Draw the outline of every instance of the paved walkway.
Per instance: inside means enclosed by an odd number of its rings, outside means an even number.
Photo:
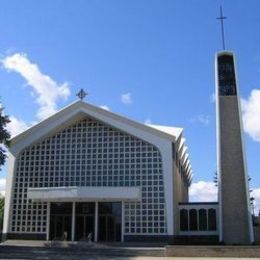
[[[53,241],[31,240],[7,240],[1,243],[0,242],[0,246],[12,246],[41,247],[63,247],[61,248],[68,247],[85,247],[92,248],[90,247],[109,248],[142,248],[150,248],[163,250],[167,243],[144,242],[103,242],[105,243],[100,242],[96,243],[92,242],[78,241],[73,242],[69,241]]]
[[[53,242],[39,241],[11,240],[8,240],[0,244],[0,259],[34,259],[45,260],[54,259],[56,260],[60,259],[64,260],[71,259],[119,259],[119,258],[126,259],[143,259],[139,257],[144,257],[147,259],[151,259],[155,257],[156,259],[164,257],[165,251],[164,245],[157,244],[131,243],[98,243],[76,242],[61,242],[57,241]]]
[[[153,259],[169,259],[182,260],[195,259],[197,260],[202,259],[223,260],[227,259],[234,260],[239,258],[214,257],[209,258],[197,257],[165,257],[165,248],[163,244],[148,243],[150,244],[142,243],[97,243],[75,242],[56,242],[36,241],[14,240],[9,240],[0,244],[0,259],[24,259],[31,260],[29,259],[44,260],[72,260],[76,259],[79,260],[88,259],[92,260],[109,259],[133,259],[137,260],[146,259],[144,260]],[[238,260],[248,259],[260,259],[260,258],[240,258]],[[184,246],[180,246],[179,249],[186,250]]]

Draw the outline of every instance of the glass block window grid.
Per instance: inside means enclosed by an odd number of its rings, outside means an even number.
[[[27,198],[27,191],[28,187],[38,188],[42,187],[89,186],[139,186],[142,190],[142,200],[139,202],[125,202],[125,233],[134,234],[158,234],[167,233],[163,176],[161,156],[159,150],[154,146],[137,138],[90,118],[84,118],[75,124],[23,150],[19,156],[16,165],[15,184],[13,196],[13,202],[11,228],[11,232],[46,232],[47,220],[47,203],[34,203]]]

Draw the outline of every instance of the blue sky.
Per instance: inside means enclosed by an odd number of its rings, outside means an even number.
[[[34,64],[39,77],[48,75],[53,88],[64,88],[50,102],[53,110],[61,108],[76,100],[75,94],[82,87],[89,93],[86,101],[99,106],[104,104],[112,111],[141,122],[149,121],[155,124],[170,125],[184,127],[194,174],[194,184],[202,180],[211,183],[216,167],[215,122],[215,104],[211,97],[214,92],[214,54],[221,49],[220,25],[216,18],[219,14],[219,5],[223,5],[224,14],[229,18],[225,21],[226,47],[236,53],[241,97],[245,100],[248,124],[245,137],[249,173],[252,178],[251,184],[260,198],[260,166],[258,162],[260,153],[260,110],[258,105],[260,86],[260,0],[214,1],[184,0],[180,1],[122,0],[54,1],[50,0],[40,1],[1,1],[0,16],[0,57],[1,61],[0,78],[1,99],[7,114],[17,119],[16,130],[41,119],[39,109],[46,105],[46,101],[39,100],[43,93],[31,86],[23,71],[25,67],[15,68],[4,63],[9,57],[21,58],[28,65]],[[0,173],[0,178],[5,178],[6,167]],[[126,102],[122,102],[122,97],[126,93]]]

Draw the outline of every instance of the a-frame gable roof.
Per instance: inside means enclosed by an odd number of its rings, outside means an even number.
[[[139,132],[139,138],[143,136],[145,141],[145,135],[151,135],[159,138],[166,139],[170,141],[175,142],[182,130],[181,128],[166,127],[160,126],[149,126],[129,119],[114,113],[79,100],[62,109],[56,113],[46,119],[31,127],[25,131],[17,135],[11,139],[11,146],[15,150],[19,150],[43,138],[55,130],[56,131],[64,128],[72,122],[73,120],[83,118],[84,116],[88,116],[96,119],[104,123],[130,134],[137,136],[136,133]]]

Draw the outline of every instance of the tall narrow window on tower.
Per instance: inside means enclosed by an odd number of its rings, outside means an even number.
[[[234,60],[232,55],[225,54],[223,55],[219,55],[218,58],[218,75],[219,91],[219,95],[222,96],[230,96],[237,95],[236,85],[235,72],[234,64]]]

